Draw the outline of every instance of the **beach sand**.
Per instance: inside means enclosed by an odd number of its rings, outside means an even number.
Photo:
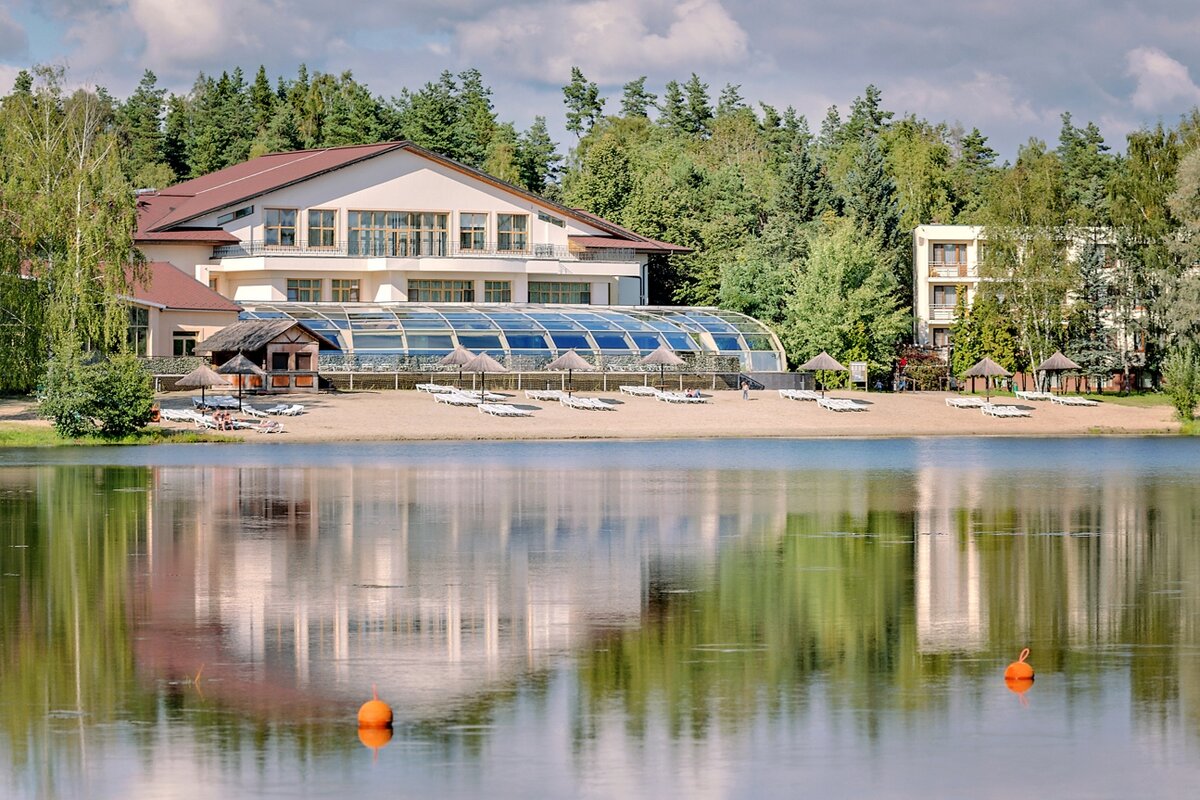
[[[293,417],[272,417],[282,422],[286,432],[279,435],[239,431],[236,435],[258,442],[312,442],[394,440],[647,439],[686,438],[982,436],[1034,436],[1173,433],[1180,429],[1169,406],[1133,407],[1107,403],[1094,407],[1066,407],[1048,402],[1028,402],[998,397],[999,402],[1032,409],[1032,417],[1007,419],[985,416],[979,409],[956,409],[945,406],[946,392],[894,393],[830,392],[829,397],[848,397],[869,404],[865,412],[832,412],[809,402],[787,401],[773,391],[752,392],[747,402],[738,391],[705,392],[709,404],[680,405],[617,393],[587,393],[617,402],[615,411],[587,411],[568,408],[554,402],[533,401],[510,391],[510,402],[535,411],[529,418],[500,418],[481,413],[475,407],[454,407],[435,402],[432,396],[421,391],[393,391],[326,393],[247,399],[260,410],[282,400],[304,404],[306,413]],[[171,393],[159,398],[165,408],[191,408],[191,394]]]

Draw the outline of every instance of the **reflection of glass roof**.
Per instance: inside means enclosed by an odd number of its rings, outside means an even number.
[[[347,356],[441,356],[459,344],[475,352],[487,352],[497,357],[520,356],[551,359],[572,348],[584,355],[640,357],[664,344],[680,354],[736,356],[746,369],[783,370],[786,362],[779,340],[764,324],[743,314],[711,308],[536,305],[426,305],[411,303],[281,303],[244,301],[243,319],[294,318],[338,343]]]

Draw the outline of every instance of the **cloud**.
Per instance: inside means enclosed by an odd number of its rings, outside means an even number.
[[[10,61],[24,58],[28,50],[28,37],[23,27],[13,19],[7,10],[0,8],[0,60]]]
[[[545,2],[521,9],[516,15],[509,9],[497,9],[481,17],[455,26],[459,55],[465,62],[493,64],[495,69],[528,80],[551,82],[565,80],[574,64],[581,67],[586,76],[602,84],[620,83],[644,73],[689,72],[742,63],[749,53],[749,36],[718,0],[593,0],[571,3]]]
[[[934,82],[918,79],[904,79],[893,87],[885,84],[887,98],[892,106],[925,115],[935,119],[959,120],[974,125],[989,122],[1036,124],[1056,117],[1056,113],[1036,110],[1029,99],[1019,96],[1013,81],[1004,76],[984,71],[976,71],[968,78],[957,81]]]
[[[1155,111],[1169,105],[1178,107],[1180,99],[1185,103],[1200,103],[1200,88],[1191,78],[1188,68],[1156,47],[1139,47],[1129,51],[1126,56],[1128,66],[1127,73],[1138,81],[1130,101],[1134,107],[1143,111]]]

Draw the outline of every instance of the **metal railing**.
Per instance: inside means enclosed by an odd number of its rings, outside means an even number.
[[[955,306],[951,305],[930,305],[930,321],[948,321],[954,319]]]
[[[964,262],[929,262],[929,277],[950,278],[956,277],[971,278],[978,277],[977,268]]]
[[[469,258],[474,257],[621,262],[637,262],[637,253],[632,249],[619,248],[596,250],[575,250],[563,245],[544,243],[530,244],[523,248],[502,247],[496,242],[476,242],[464,247],[461,243],[441,240],[353,239],[339,241],[327,246],[316,246],[302,242],[292,245],[269,244],[263,241],[246,241],[231,245],[214,246],[213,258],[235,258],[280,255],[285,256],[358,258]]]

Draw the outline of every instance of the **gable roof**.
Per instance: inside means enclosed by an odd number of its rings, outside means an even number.
[[[169,309],[179,309],[211,311],[240,312],[242,308],[168,262],[151,262],[147,265],[149,273],[148,285],[136,283],[132,284],[130,298],[134,301]]]
[[[474,168],[406,141],[391,142],[269,154],[139,197],[139,238],[180,231],[179,226],[204,215],[387,153],[404,150],[542,206],[547,209],[600,229],[638,249],[666,252],[691,252],[688,249],[642,236],[592,214],[564,206]]]
[[[266,320],[243,320],[227,326],[196,345],[195,353],[208,354],[216,352],[239,352],[254,351],[264,348],[273,340],[294,328],[298,328],[317,342],[320,350],[339,350],[338,345],[293,319],[270,319]]]

